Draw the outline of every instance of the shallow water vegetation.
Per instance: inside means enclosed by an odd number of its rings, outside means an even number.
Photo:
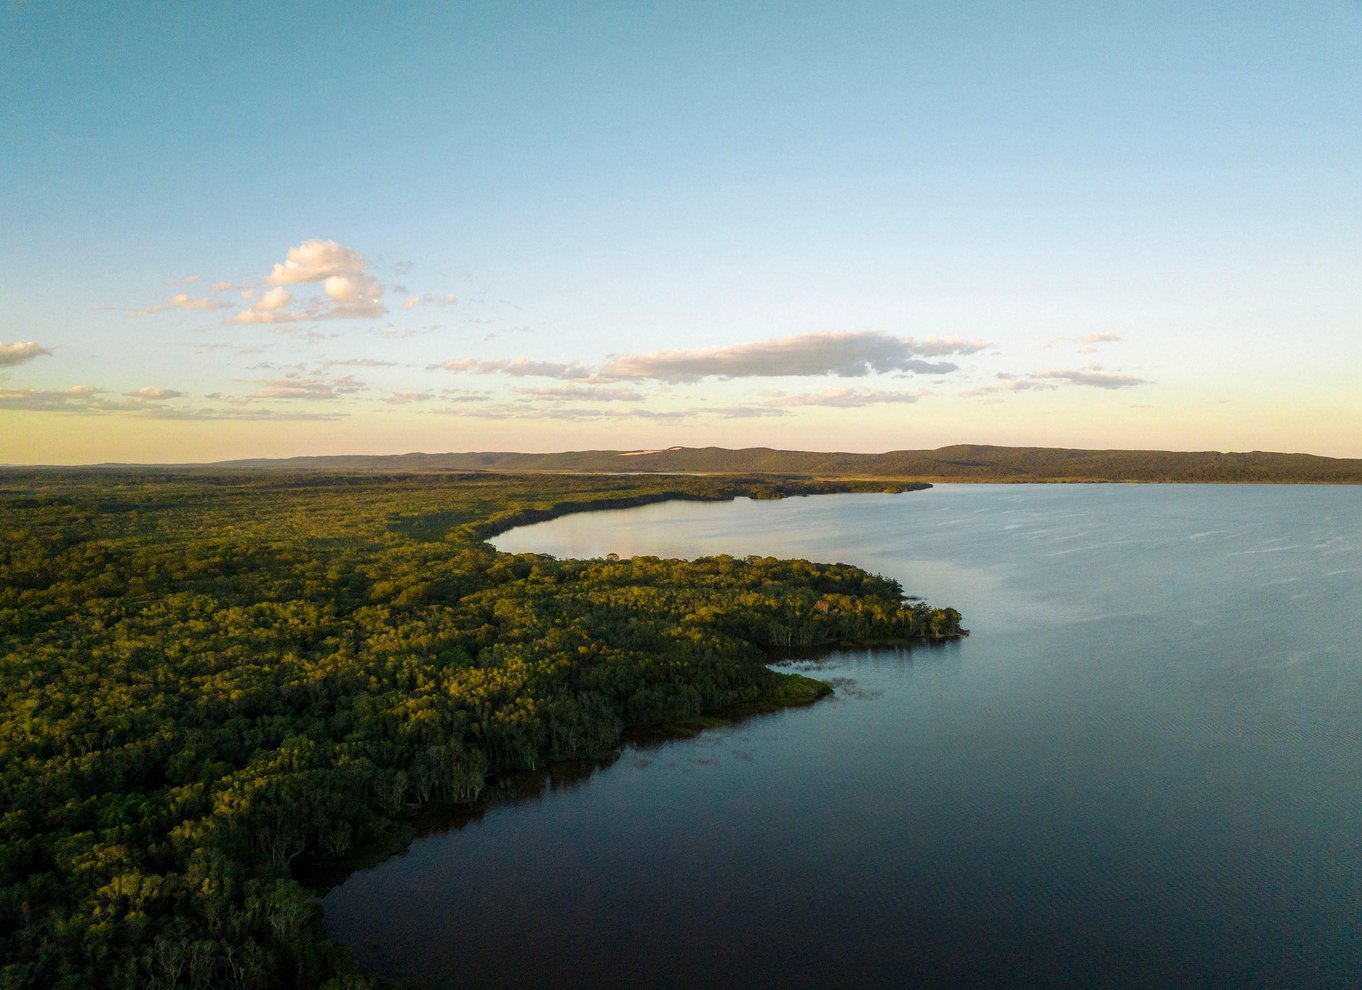
[[[961,635],[959,613],[905,600],[897,584],[848,566],[759,558],[576,560],[497,553],[482,540],[495,530],[569,511],[680,498],[767,497],[853,489],[855,484],[762,478],[739,479],[464,475],[340,475],[11,472],[0,476],[0,959],[0,987],[359,986],[366,981],[346,951],[325,939],[310,897],[293,877],[302,864],[340,860],[390,843],[416,807],[477,798],[489,773],[602,752],[628,727],[678,722],[735,704],[804,704],[828,690],[817,681],[767,669],[769,650],[812,649],[841,642],[937,640]]]

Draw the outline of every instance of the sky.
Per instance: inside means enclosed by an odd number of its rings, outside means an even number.
[[[0,463],[193,462],[232,458],[415,451],[628,449],[705,445],[872,451],[967,443],[1079,447],[1298,451],[1362,458],[1362,1],[1289,2],[629,3],[0,3]]]

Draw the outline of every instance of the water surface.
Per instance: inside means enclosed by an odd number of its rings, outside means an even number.
[[[379,973],[454,986],[816,987],[820,986],[1362,987],[1362,489],[1277,486],[940,486],[927,492],[709,504],[677,503],[573,516],[504,534],[498,547],[566,556],[764,554],[853,563],[899,579],[907,591],[962,610],[972,637],[940,648],[842,652],[808,669],[839,686],[836,698],[661,745],[627,747],[619,760],[524,801],[496,805],[465,827],[420,839],[404,854],[352,876],[323,899],[328,928]]]

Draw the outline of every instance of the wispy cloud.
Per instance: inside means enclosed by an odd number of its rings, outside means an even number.
[[[880,404],[905,404],[917,402],[920,397],[915,393],[846,388],[831,388],[819,393],[792,394],[783,392],[763,392],[775,406],[820,406],[844,408],[858,408]]]
[[[1070,343],[1081,345],[1077,348],[1079,353],[1094,353],[1098,344],[1119,342],[1124,339],[1114,332],[1095,332],[1076,337],[1064,336],[1058,336],[1050,339],[1039,345],[1038,350],[1047,350],[1063,344]]]
[[[379,400],[385,404],[396,405],[429,401],[436,398],[435,394],[428,392],[396,391]]]
[[[327,360],[320,362],[322,367],[328,368],[340,366],[357,367],[389,367],[396,366],[397,362],[374,358],[351,358],[340,360]]]
[[[48,348],[44,347],[33,341],[6,344],[0,341],[0,367],[14,366],[44,355],[50,356],[52,352]]]
[[[544,377],[568,380],[594,378],[591,368],[575,362],[566,363],[545,361],[535,361],[522,357],[511,360],[480,361],[473,359],[456,359],[426,366],[428,371],[440,369],[459,372],[469,371],[479,374],[493,374],[498,373],[513,377]]]
[[[1062,381],[1070,384],[1105,389],[1117,389],[1149,384],[1147,380],[1120,373],[1108,371],[1097,365],[1092,365],[1082,369],[1054,369],[1036,373],[1033,378]]]
[[[838,331],[798,335],[772,340],[692,350],[679,350],[615,355],[597,368],[577,362],[538,361],[523,357],[512,360],[455,359],[426,366],[431,370],[544,377],[598,383],[653,380],[674,384],[695,382],[707,378],[733,378],[819,376],[862,377],[874,374],[944,374],[959,370],[955,363],[926,361],[924,357],[971,354],[990,346],[986,342],[933,338],[921,341],[874,332]]]
[[[288,249],[285,262],[276,263],[264,282],[273,287],[228,321],[235,324],[267,324],[308,320],[376,318],[388,312],[381,300],[385,288],[368,271],[368,262],[354,250],[336,242],[313,239]],[[284,286],[320,284],[324,295],[311,297],[301,309],[288,309],[293,296]]]
[[[101,408],[131,408],[131,403],[110,402],[99,397],[99,390],[89,385],[79,385],[60,390],[18,389],[0,389],[0,409],[35,411],[81,412]]]
[[[126,314],[129,318],[140,318],[171,310],[200,311],[212,311],[230,308],[230,303],[208,298],[196,298],[184,293],[180,293],[163,303],[152,304],[139,310],[131,311]]]
[[[132,392],[124,393],[125,396],[146,401],[161,401],[185,397],[186,393],[176,390],[149,386],[140,388]]]
[[[240,406],[236,407],[169,408],[159,407],[148,409],[145,414],[149,418],[167,420],[185,420],[189,421],[208,420],[241,421],[333,421],[345,418],[346,414],[339,412],[316,412],[282,411],[265,408]]]
[[[1047,391],[1059,387],[1054,381],[1041,381],[1008,373],[1000,373],[996,376],[997,384],[983,386],[959,392],[958,395],[963,398],[975,398],[995,395],[1006,392],[1027,391]]]
[[[167,280],[166,285],[173,286],[187,285],[198,281],[199,276],[193,274]]]
[[[706,378],[819,376],[860,377],[872,374],[899,373],[936,374],[958,371],[958,366],[950,362],[929,363],[921,358],[973,353],[987,345],[981,343],[933,338],[925,342],[876,332],[833,331],[792,336],[780,339],[693,350],[681,350],[622,355],[612,359],[600,370],[600,378],[620,380],[653,379],[676,383],[691,382]]]
[[[459,300],[454,294],[448,294],[437,296],[429,293],[420,296],[414,295],[408,296],[403,302],[403,309],[410,311],[422,305],[437,307],[444,307],[457,305]]]
[[[790,415],[789,411],[779,406],[778,405],[747,405],[709,406],[696,410],[700,414],[713,417],[727,419],[766,418],[776,418]]]
[[[529,397],[565,401],[620,402],[640,401],[645,398],[644,394],[636,390],[614,387],[570,384],[556,386],[534,387],[517,387],[512,391]]]
[[[998,373],[996,384],[986,385],[959,392],[961,398],[996,397],[1007,392],[1038,391],[1049,391],[1063,386],[1072,385],[1108,389],[1117,389],[1149,384],[1148,380],[1122,373],[1109,371],[1096,364],[1080,369],[1052,369],[1024,375],[1008,373]]]
[[[337,399],[367,389],[368,385],[349,376],[329,380],[293,374],[277,379],[266,379],[259,382],[262,387],[250,396],[254,399],[323,400]]]

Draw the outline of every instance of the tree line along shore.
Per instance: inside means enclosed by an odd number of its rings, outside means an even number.
[[[1135,450],[1103,450],[958,444],[930,450],[897,450],[881,453],[818,452],[766,448],[674,447],[637,451],[594,450],[545,453],[488,452],[316,457],[228,462],[227,467],[311,470],[534,471],[737,474],[783,474],[807,477],[911,479],[922,481],[991,483],[1047,482],[1252,483],[1362,483],[1362,459],[1336,458],[1303,453]]]
[[[123,470],[8,470],[0,482],[0,988],[370,986],[345,949],[328,941],[298,871],[387,846],[420,806],[474,800],[491,773],[609,750],[627,727],[661,724],[744,703],[796,703],[818,697],[822,686],[766,667],[772,649],[811,650],[840,643],[937,641],[962,635],[958,612],[906,600],[898,584],[847,565],[767,558],[570,560],[497,552],[484,541],[496,531],[570,512],[680,498],[714,500],[923,486],[784,478]]]

